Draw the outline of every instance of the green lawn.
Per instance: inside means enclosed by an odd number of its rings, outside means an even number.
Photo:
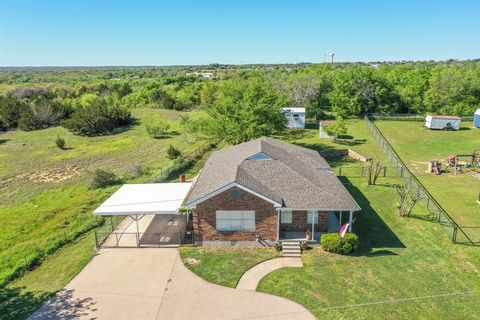
[[[357,319],[476,319],[480,317],[480,248],[451,244],[448,235],[441,226],[418,219],[398,218],[395,213],[396,197],[391,185],[400,181],[394,178],[382,178],[377,186],[367,186],[363,179],[348,173],[356,171],[344,170],[344,181],[363,209],[358,215],[353,229],[360,235],[361,243],[359,251],[352,256],[341,256],[324,253],[321,249],[312,250],[303,256],[305,267],[301,269],[280,269],[267,276],[260,284],[258,290],[289,298],[304,305],[319,318],[338,319],[348,318]],[[63,247],[43,261],[41,265],[0,291],[0,310],[7,310],[7,317],[21,319],[28,315],[50,295],[64,286],[92,257],[93,238],[89,235]],[[272,249],[211,249],[186,247],[181,249],[182,259],[192,271],[212,282],[227,286],[234,287],[244,272],[253,265],[277,255]],[[363,121],[349,121],[349,135],[354,136],[335,143],[317,138],[318,131],[313,129],[285,133],[283,139],[320,150],[350,148],[367,156],[385,161],[385,157],[373,139]],[[94,192],[90,196],[81,182],[81,176],[77,182],[60,187],[48,189],[37,202],[27,201],[26,212],[39,212],[38,208],[52,202],[52,208],[65,202],[64,208],[57,212],[69,217],[74,212],[72,207],[79,206],[77,216],[79,224],[83,217],[91,217],[91,210],[99,200],[107,196],[114,188]],[[347,159],[331,161],[334,167],[342,166],[355,168],[360,165]],[[39,222],[38,228],[51,227],[48,223],[52,218],[46,214],[45,220],[31,218],[30,223]],[[23,239],[28,238],[29,232],[36,232],[31,229],[23,233]],[[458,295],[453,293],[470,291],[474,293]],[[424,208],[418,207],[415,213],[422,214]],[[21,229],[17,227],[8,229],[10,233]],[[79,225],[74,220],[67,225]],[[42,234],[36,234],[42,239]]]
[[[477,319],[480,315],[480,252],[479,248],[451,244],[449,236],[440,225],[417,219],[400,218],[395,215],[396,196],[391,187],[384,185],[396,181],[391,179],[381,179],[382,185],[369,187],[361,178],[351,178],[349,188],[362,208],[353,229],[361,238],[361,249],[353,256],[342,256],[325,253],[320,249],[312,250],[303,256],[304,268],[300,270],[288,269],[280,269],[270,274],[261,281],[258,290],[288,298],[304,305],[319,319]],[[474,294],[433,297],[418,300],[393,302],[397,300],[447,294],[468,291]]]
[[[355,176],[348,177],[348,172],[343,180],[362,208],[353,229],[360,237],[360,248],[354,255],[343,256],[326,253],[319,249],[312,250],[302,256],[305,267],[301,269],[285,268],[274,271],[261,281],[258,290],[288,298],[305,306],[319,319],[475,319],[480,318],[480,248],[451,244],[449,235],[442,226],[420,219],[399,217],[395,214],[397,201],[392,184],[400,182],[400,178],[381,178],[377,186],[367,186],[363,178]],[[349,122],[350,135],[364,142],[351,147],[367,156],[385,160],[378,146],[362,121]],[[209,252],[211,264],[199,269],[190,269],[208,280],[219,279],[235,272],[237,265],[229,263],[223,252],[212,257],[215,253]],[[317,145],[316,148],[342,148],[330,142],[323,146],[323,141],[316,139],[316,130],[288,139],[299,144]],[[334,162],[336,166],[359,166],[346,159]],[[414,212],[420,215],[424,213],[424,208],[418,207]],[[232,279],[229,283],[236,283],[242,273],[238,273],[236,280]],[[191,247],[191,251],[204,250]],[[459,292],[470,292],[467,294],[454,294]],[[255,252],[245,254],[255,256]]]
[[[179,249],[182,260],[187,267],[193,272],[197,274],[201,277],[213,283],[229,287],[235,287],[243,273],[259,263],[272,258],[281,256],[274,248],[204,248],[184,247]]]
[[[91,172],[96,168],[109,168],[121,176],[129,176],[128,182],[143,182],[158,174],[172,162],[166,158],[166,150],[170,144],[187,153],[199,147],[204,141],[187,141],[181,132],[179,112],[155,109],[139,109],[132,112],[138,123],[115,135],[99,137],[86,137],[74,136],[61,127],[55,127],[44,130],[30,132],[14,131],[0,135],[0,191],[0,231],[0,283],[18,270],[37,261],[43,256],[50,254],[63,244],[99,225],[103,220],[92,216],[92,211],[119,186],[116,186],[101,190],[88,190],[88,184],[91,178]],[[171,136],[164,139],[153,139],[148,136],[145,130],[144,122],[155,118],[169,121]],[[61,150],[56,147],[54,141],[58,134],[67,140],[68,150]],[[138,177],[133,177],[132,168],[133,164],[140,164],[146,173]],[[188,112],[192,118],[199,116],[201,112]]]
[[[460,131],[447,132],[422,129],[422,123],[416,122],[388,121],[377,121],[376,124],[409,168],[436,199],[457,222],[461,226],[480,226],[480,205],[476,203],[480,189],[480,181],[469,173],[463,173],[455,176],[451,167],[448,173],[443,173],[439,176],[426,173],[428,160],[445,160],[449,155],[473,153],[474,149],[480,149],[480,130],[470,128],[470,124],[464,125]],[[466,158],[461,160],[472,161]]]
[[[318,128],[314,128],[302,130],[296,129],[292,130],[288,130],[284,133],[275,137],[296,144],[319,151],[321,153],[341,149],[351,149],[366,157],[385,162],[388,160],[380,148],[372,148],[371,144],[375,142],[363,120],[352,119],[347,122],[347,127],[348,131],[346,135],[340,138],[335,142],[331,139],[320,139]],[[329,159],[329,163],[334,169],[339,166],[346,167],[353,167],[357,168],[361,165],[356,161],[346,158],[341,159]],[[314,125],[310,127],[318,127],[318,125]]]
[[[10,284],[5,288],[0,289],[0,319],[25,319],[38,308],[52,295],[64,287],[72,278],[76,276],[91,259],[94,253],[94,238],[91,232],[75,241],[64,246],[44,260],[41,265]]]

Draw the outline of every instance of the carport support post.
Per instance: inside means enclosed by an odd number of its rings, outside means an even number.
[[[352,225],[353,211],[350,211],[349,218],[349,232],[353,231],[352,230]]]
[[[136,228],[137,232],[136,233],[137,247],[140,247],[139,236],[139,229],[138,218],[138,214],[136,214],[135,217],[136,224]]]

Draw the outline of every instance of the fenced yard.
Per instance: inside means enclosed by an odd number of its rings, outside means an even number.
[[[415,171],[411,170],[411,166],[407,166],[383,134],[378,128],[375,122],[370,121],[369,117],[365,115],[365,120],[373,135],[390,162],[394,167],[395,171],[410,184],[420,191],[421,197],[420,204],[435,218],[433,219],[444,226],[451,236],[453,242],[458,243],[480,245],[480,224],[476,224],[480,210],[479,204],[475,203],[475,197],[469,200],[475,205],[462,208],[462,204],[466,202],[463,198],[469,195],[462,193],[457,194],[458,198],[448,206],[455,210],[447,210],[443,206],[430,192],[434,192],[440,188],[456,193],[458,190],[448,183],[430,183],[425,186],[420,180],[429,181],[433,178],[439,180],[439,177],[429,173],[425,173],[426,165],[421,169],[415,166]],[[409,125],[409,130],[398,129],[406,126],[402,123],[395,123],[395,125],[385,126],[385,130],[402,130],[396,132],[396,140],[402,140],[409,137],[413,140],[409,144],[411,150],[423,145],[418,139],[419,132],[414,128],[419,126],[417,122],[415,126]],[[478,191],[479,185],[474,183],[474,178],[468,177],[472,180],[464,183],[475,185]],[[427,131],[432,135],[446,133],[437,131]],[[444,203],[446,199],[442,197],[438,197]],[[428,148],[425,148],[423,152],[428,153]],[[459,211],[463,213],[459,220]],[[471,211],[467,211],[468,207],[472,207]],[[449,151],[445,149],[445,154]]]
[[[345,157],[328,160],[336,175],[341,172],[341,180],[362,208],[353,227],[360,239],[360,248],[356,253],[347,256],[325,253],[319,248],[308,250],[303,256],[304,269],[283,268],[267,275],[260,284],[257,290],[291,299],[305,306],[319,319],[475,319],[479,317],[480,261],[480,250],[475,246],[452,245],[452,233],[446,234],[445,229],[453,233],[453,228],[439,224],[423,221],[429,214],[425,204],[415,207],[412,218],[401,218],[396,213],[397,197],[393,185],[407,181],[391,164],[370,131],[365,121],[348,120],[348,138],[335,143],[318,138],[318,130],[312,129],[296,133],[287,133],[285,140],[320,151],[346,148],[345,145],[368,157],[382,162],[388,165],[385,176],[381,175],[376,184],[368,187],[362,166],[357,162]],[[187,264],[191,261],[196,262],[190,269],[209,281],[224,285],[227,276],[231,287],[236,284],[241,275],[238,271],[240,265],[224,252],[205,248],[185,248],[181,256]],[[241,259],[252,259],[256,256],[255,252],[242,251]]]

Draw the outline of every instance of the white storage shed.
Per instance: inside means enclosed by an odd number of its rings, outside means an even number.
[[[474,127],[479,128],[480,128],[480,109],[479,110],[478,108],[474,114]]]
[[[288,128],[305,128],[305,108],[283,108],[282,111],[284,115],[288,122],[287,125]]]

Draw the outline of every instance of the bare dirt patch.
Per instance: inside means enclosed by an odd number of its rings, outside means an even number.
[[[194,258],[187,258],[183,260],[184,264],[189,265],[197,265],[201,262],[200,261]]]
[[[39,169],[33,172],[17,175],[17,179],[26,179],[33,182],[45,183],[46,182],[61,182],[75,177],[81,175],[81,169],[79,165],[74,164],[72,165],[68,164],[61,166],[51,167]]]
[[[428,162],[422,161],[412,161],[414,160],[410,161],[410,169],[413,171],[421,171],[426,172],[428,167]]]

